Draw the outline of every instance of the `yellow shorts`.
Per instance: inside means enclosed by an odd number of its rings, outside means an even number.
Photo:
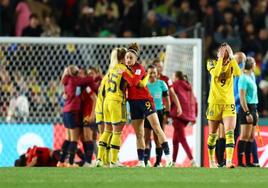
[[[104,103],[103,99],[99,99],[99,97],[96,102],[95,112],[96,122],[98,124],[104,123],[103,107],[103,101]]]
[[[119,124],[125,124],[127,120],[127,114],[126,107],[126,103],[121,101],[109,100],[104,100],[104,107],[103,111],[104,115],[104,122],[108,124],[118,125]]]
[[[208,104],[208,107],[206,113],[208,121],[209,120],[219,121],[223,119],[225,117],[235,117],[236,115],[236,109],[234,104]]]
[[[100,124],[104,123],[104,116],[102,112],[95,112],[96,124]]]

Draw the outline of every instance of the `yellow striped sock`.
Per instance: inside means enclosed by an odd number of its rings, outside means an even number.
[[[112,136],[111,143],[111,150],[110,148],[111,156],[111,162],[114,163],[118,161],[118,154],[120,149],[121,141],[121,132],[114,132]]]
[[[111,143],[112,134],[109,138],[105,152],[104,157],[103,155],[103,160],[104,164],[107,164],[105,165],[110,164],[110,159],[111,161],[110,157],[110,153]]]
[[[227,131],[225,134],[226,142],[226,159],[227,163],[232,163],[234,150],[234,132],[233,130],[229,130],[231,131]]]
[[[208,149],[208,153],[209,161],[215,161],[215,149],[217,137],[217,134],[215,133],[211,133],[213,134],[209,134],[207,141]]]
[[[103,158],[107,145],[109,138],[110,137],[112,133],[108,131],[104,131],[99,140],[98,149],[98,154],[97,159],[102,160],[103,160]]]

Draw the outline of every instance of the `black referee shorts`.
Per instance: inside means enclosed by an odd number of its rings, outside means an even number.
[[[253,126],[256,126],[257,122],[257,108],[256,104],[247,104],[249,109],[249,111],[253,117]],[[243,109],[244,108],[240,107],[239,112],[239,121],[240,125],[245,124],[249,124],[246,119],[246,114]]]

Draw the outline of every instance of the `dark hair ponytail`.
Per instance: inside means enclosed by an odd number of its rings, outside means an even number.
[[[187,76],[182,73],[184,72],[180,71],[176,71],[175,74],[175,76],[181,80],[187,80]]]

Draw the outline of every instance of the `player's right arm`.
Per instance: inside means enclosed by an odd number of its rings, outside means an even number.
[[[149,74],[147,74],[143,79],[139,81],[138,86],[141,87],[146,87],[147,84],[149,79]]]
[[[216,62],[211,60],[212,61],[208,61],[207,64],[207,69],[210,73],[212,76],[218,77],[220,75],[222,67],[223,62],[223,58],[219,58]]]
[[[77,76],[73,77],[73,82],[75,86],[89,86],[96,94],[97,92],[97,85],[96,85],[92,76],[82,77],[84,78],[80,77],[75,77]]]
[[[233,68],[233,75],[236,76],[240,76],[241,72],[241,70],[236,60],[233,58],[233,60],[232,58],[230,62]]]
[[[137,69],[136,69],[132,76],[126,71],[125,70],[122,74],[123,78],[127,81],[130,86],[137,86],[140,81],[144,77],[145,73],[145,71],[143,67],[141,66]]]
[[[223,64],[223,58],[225,57],[226,53],[226,47],[224,46],[225,47],[220,47],[218,50],[217,57],[217,61],[208,61],[207,65],[207,69],[210,73],[211,75],[215,77],[219,77],[220,76]]]
[[[26,167],[33,167],[37,164],[37,160],[38,158],[37,157],[33,157],[31,160],[31,161],[28,162],[27,160],[27,164]]]

